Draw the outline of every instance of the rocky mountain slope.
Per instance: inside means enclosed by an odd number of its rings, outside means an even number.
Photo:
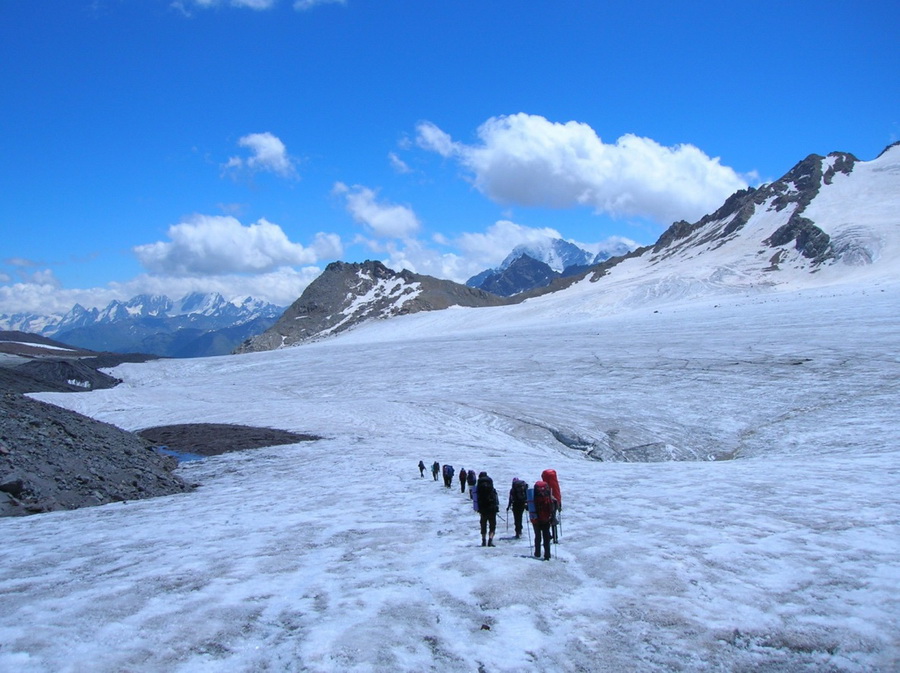
[[[424,311],[439,310],[455,306],[475,307],[501,305],[506,301],[501,297],[456,283],[406,271],[395,272],[376,260],[362,263],[334,262],[305,290],[301,296],[270,329],[242,344],[237,353],[269,350],[339,333],[362,322]]]

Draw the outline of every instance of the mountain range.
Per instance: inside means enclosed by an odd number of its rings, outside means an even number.
[[[900,226],[896,217],[900,180],[900,143],[895,143],[874,160],[864,163],[849,153],[810,154],[777,181],[735,192],[715,211],[692,223],[681,221],[673,223],[654,244],[600,260],[567,241],[551,240],[542,246],[520,246],[497,268],[471,278],[465,286],[405,272],[395,272],[376,262],[330,265],[271,329],[242,345],[241,352],[278,348],[332,335],[369,321],[452,306],[475,307],[522,302],[585,282],[594,287],[584,301],[615,306],[638,302],[667,302],[706,292],[740,292],[832,282],[840,278],[894,270],[900,255]]]
[[[168,357],[193,357],[228,354],[250,336],[262,332],[274,323],[284,308],[249,297],[228,301],[220,293],[191,293],[175,301],[164,295],[141,294],[126,301],[113,300],[103,309],[87,309],[77,303],[65,316],[51,316],[28,314],[0,315],[0,329],[28,332],[55,339],[69,345],[97,351],[146,353]]]

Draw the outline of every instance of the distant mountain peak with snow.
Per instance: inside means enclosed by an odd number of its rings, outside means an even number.
[[[316,338],[337,334],[365,322],[429,310],[438,310],[454,306],[486,306],[503,304],[502,299],[489,293],[452,282],[414,273],[407,270],[395,271],[375,260],[361,263],[332,262],[325,270],[284,313],[280,320],[264,333],[252,338],[242,345],[239,352],[247,352],[269,350],[297,344]]]
[[[516,246],[500,265],[498,270],[505,270],[515,261],[525,255],[546,264],[553,270],[560,273],[568,267],[590,265],[596,256],[571,242],[557,238],[548,238]]]

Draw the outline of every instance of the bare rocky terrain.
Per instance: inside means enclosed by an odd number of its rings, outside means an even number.
[[[0,516],[14,516],[188,492],[194,487],[173,473],[178,460],[157,453],[149,441],[117,427],[30,398],[20,393],[5,391],[0,398]]]
[[[156,450],[161,444],[177,454],[188,453],[201,456],[318,438],[271,429],[219,424],[193,424],[145,429],[138,434],[26,396],[28,392],[73,392],[112,387],[120,381],[98,369],[129,361],[143,361],[147,356],[79,352],[76,357],[60,357],[53,352],[54,342],[30,335],[5,332],[0,350],[0,516],[18,516],[183,493],[196,488],[174,473],[179,459]]]

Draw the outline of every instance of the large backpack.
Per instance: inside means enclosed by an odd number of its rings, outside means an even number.
[[[488,514],[499,511],[499,503],[492,479],[488,476],[478,477],[476,489],[477,508],[479,512],[484,512]]]
[[[554,507],[552,493],[550,486],[544,481],[537,481],[534,486],[533,493],[533,497],[534,511],[529,513],[531,520],[539,524],[547,524],[552,523],[554,516]]]
[[[552,469],[545,469],[541,475],[541,480],[548,484],[554,497],[561,508],[562,506],[562,502],[561,493],[556,471]]]
[[[512,502],[514,505],[525,506],[527,502],[527,492],[528,488],[526,482],[518,479],[514,479],[511,490]]]

